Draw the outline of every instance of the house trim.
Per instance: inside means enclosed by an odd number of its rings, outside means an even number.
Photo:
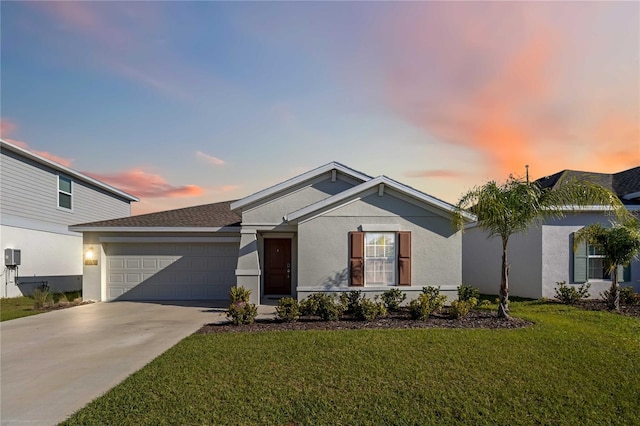
[[[69,226],[69,231],[86,232],[159,232],[164,233],[169,232],[173,233],[184,232],[208,233],[215,232],[240,232],[241,228],[239,227],[114,227],[103,227],[81,226]]]
[[[155,237],[151,236],[139,237],[107,237],[99,237],[100,243],[240,243],[240,237],[210,237],[180,236]]]
[[[279,192],[283,191],[324,174],[336,170],[344,174],[360,181],[368,181],[372,177],[336,162],[332,162],[312,170],[255,193],[233,203],[230,206],[231,210],[237,210],[264,199]]]
[[[81,173],[52,161],[41,156],[12,144],[0,138],[0,147],[16,153],[24,157],[45,165],[70,177],[83,181],[108,192],[119,196],[129,201],[139,201],[139,198],[129,194]]]
[[[380,195],[379,186],[386,186],[402,194],[407,195],[425,204],[432,206],[445,213],[452,214],[457,210],[454,206],[450,204],[395,181],[385,176],[379,176],[375,178],[349,189],[286,215],[287,221],[294,222],[329,208],[344,201],[352,202],[351,198],[368,191],[376,192]],[[462,211],[463,219],[469,222],[475,220],[475,216]]]

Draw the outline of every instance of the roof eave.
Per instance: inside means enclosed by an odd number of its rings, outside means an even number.
[[[119,196],[130,201],[136,202],[140,201],[139,198],[118,189],[107,184],[76,171],[39,155],[5,141],[4,139],[0,139],[0,146],[4,148],[19,154],[25,157],[76,178],[111,193]]]
[[[360,193],[371,189],[378,185],[385,185],[399,192],[409,196],[431,206],[443,211],[448,214],[455,214],[455,207],[447,203],[399,183],[385,176],[379,176],[335,195],[290,213],[284,217],[288,222],[296,222],[317,212],[354,197]],[[465,222],[473,222],[476,217],[464,211],[462,215]]]
[[[368,181],[372,177],[336,162],[332,162],[307,172],[255,193],[237,201],[231,204],[231,210],[236,210],[241,209],[246,206],[257,202],[272,195],[314,178],[335,169],[347,175],[362,181]]]
[[[241,226],[204,227],[157,227],[151,226],[145,227],[135,226],[137,227],[117,226],[77,226],[73,225],[68,227],[69,230],[75,232],[142,232],[165,233],[174,233],[187,232],[192,233],[197,232],[201,233],[222,232],[240,232]]]

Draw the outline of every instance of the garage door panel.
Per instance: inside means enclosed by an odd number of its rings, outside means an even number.
[[[109,300],[117,299],[124,300],[188,300],[227,299],[230,288],[234,285],[238,248],[238,244],[109,244],[105,250],[107,254],[107,296]]]
[[[123,273],[110,273],[108,276],[109,282],[113,284],[124,284],[125,281]]]
[[[158,267],[158,259],[156,258],[146,258],[142,259],[142,268],[145,269],[157,269]]]
[[[124,259],[120,258],[109,258],[108,265],[110,269],[120,269],[124,268]]]
[[[142,278],[141,274],[137,273],[128,273],[126,274],[125,275],[125,284],[129,285],[131,284],[135,285],[138,284],[142,282]]]
[[[128,269],[137,269],[141,268],[142,263],[142,259],[138,258],[129,258],[125,260],[125,268]]]

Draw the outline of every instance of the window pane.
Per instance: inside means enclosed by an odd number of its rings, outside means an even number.
[[[71,196],[67,194],[61,193],[59,193],[59,207],[70,209],[71,209]]]
[[[63,177],[59,175],[59,190],[67,193],[71,193],[71,180]]]
[[[396,263],[395,242],[395,233],[365,233],[365,284],[370,285],[391,285],[395,284],[395,267]]]
[[[589,269],[588,274],[589,272],[588,279],[610,279],[610,275],[606,269],[604,265],[604,260],[601,258],[589,258],[588,263],[589,261]]]

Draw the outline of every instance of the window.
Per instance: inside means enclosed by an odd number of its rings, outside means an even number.
[[[355,231],[349,233],[349,286],[387,286],[392,285],[411,286],[411,232],[406,231],[392,232],[367,232]]]
[[[395,277],[396,265],[396,245],[395,243],[396,237],[395,233],[365,233],[365,258],[364,262],[365,276],[365,285],[395,285],[396,281]]]
[[[604,254],[601,247],[596,245],[587,245],[588,272],[587,277],[589,279],[610,279],[611,277],[609,272],[604,263]]]
[[[58,206],[61,208],[72,209],[72,183],[71,179],[62,176],[58,176]]]
[[[589,280],[611,280],[611,275],[605,263],[605,257],[601,247],[597,245],[592,245],[584,243],[579,245],[574,252],[573,257],[573,283],[583,283]],[[618,282],[631,282],[630,265],[623,267],[619,265],[618,272]]]

